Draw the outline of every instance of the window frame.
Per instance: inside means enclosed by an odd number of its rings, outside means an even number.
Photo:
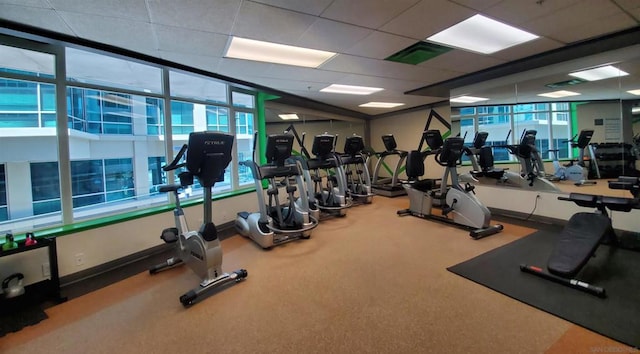
[[[173,138],[171,127],[171,109],[170,104],[173,99],[177,100],[222,107],[229,113],[228,121],[230,133],[235,135],[234,112],[243,108],[232,106],[231,99],[232,91],[247,93],[254,97],[254,103],[258,100],[259,92],[255,90],[236,87],[236,84],[221,79],[212,74],[204,75],[196,69],[188,68],[178,65],[174,66],[167,63],[158,63],[117,53],[111,53],[101,49],[78,45],[62,41],[55,41],[45,37],[42,43],[25,38],[0,33],[0,44],[54,55],[55,68],[53,77],[28,75],[12,72],[0,72],[0,78],[32,82],[51,84],[55,87],[55,109],[56,123],[56,134],[58,150],[58,166],[60,190],[61,220],[55,223],[56,227],[40,230],[39,234],[50,232],[45,230],[68,230],[75,233],[77,224],[100,225],[118,220],[127,220],[131,217],[144,217],[146,208],[152,215],[157,210],[167,210],[172,208],[172,197],[167,195],[164,203],[135,211],[125,211],[121,213],[108,215],[97,215],[89,220],[74,216],[71,168],[71,160],[69,153],[70,138],[67,127],[68,118],[67,111],[67,89],[73,87],[89,90],[95,90],[119,94],[143,96],[147,98],[164,100],[164,109],[153,122],[145,121],[147,136],[164,135],[165,147],[165,161],[171,161]],[[85,82],[67,80],[65,67],[66,63],[65,51],[67,47],[83,50],[158,67],[162,73],[163,92],[159,93],[138,91],[131,89]],[[213,102],[204,102],[183,97],[173,97],[170,90],[168,73],[173,70],[198,75],[220,82],[225,85],[228,98],[227,103]],[[244,185],[240,186],[238,182],[238,171],[237,158],[233,157],[233,163],[229,168],[233,177],[229,189],[218,193],[214,192],[213,200],[221,199],[252,192],[255,188]],[[13,229],[11,223],[19,222],[22,218],[10,220],[10,205],[7,199],[7,225],[0,224],[0,229]],[[257,111],[257,103],[253,108],[245,110],[253,114],[253,127],[258,126],[258,120],[261,116]],[[184,206],[202,203],[200,199],[185,201]],[[39,107],[45,103],[39,94]],[[39,126],[44,126],[44,122],[39,118]],[[106,157],[102,159],[104,168],[104,160],[113,159]],[[105,121],[101,119],[100,124],[104,125]],[[5,183],[7,191],[11,188]],[[164,119],[156,119],[163,115]],[[46,102],[51,107],[51,101]],[[234,143],[234,157],[236,148]],[[106,189],[103,194],[108,195]],[[35,215],[27,218],[38,217]],[[150,187],[154,186],[150,181]]]

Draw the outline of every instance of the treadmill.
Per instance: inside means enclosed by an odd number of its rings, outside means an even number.
[[[379,158],[375,166],[371,184],[371,189],[374,194],[389,197],[395,197],[407,194],[398,177],[401,172],[400,171],[408,154],[408,151],[398,150],[394,136],[391,134],[381,136],[385,147],[385,151],[378,154]],[[398,160],[396,164],[391,177],[385,178],[380,178],[379,172],[384,163],[385,159],[387,159],[391,156],[397,156]]]

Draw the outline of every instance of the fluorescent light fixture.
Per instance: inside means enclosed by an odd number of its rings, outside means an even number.
[[[237,37],[233,37],[224,57],[281,64],[317,68],[337,53],[292,46],[273,43]]]
[[[632,90],[626,91],[631,94],[640,96],[640,89],[635,89],[637,90]]]
[[[382,102],[370,102],[363,104],[359,105],[359,107],[378,108],[391,108],[398,107],[404,105],[404,103],[400,103]]]
[[[278,116],[283,120],[298,120],[299,118],[297,114],[293,113],[291,114],[279,114]]]
[[[553,98],[558,98],[574,96],[581,95],[580,93],[570,91],[562,90],[558,90],[560,91],[555,91],[546,93],[538,94],[538,96]]]
[[[608,65],[599,67],[576,72],[570,73],[569,75],[583,79],[589,81],[595,81],[615,77],[625,76],[629,74],[615,67],[610,65]]]
[[[450,102],[459,103],[472,103],[489,100],[489,98],[478,97],[470,96],[460,96],[458,97],[452,98],[451,97]]]
[[[336,93],[344,94],[363,95],[368,95],[377,92],[384,90],[382,88],[369,87],[359,86],[343,85],[337,84],[333,84],[320,90],[321,92]]]
[[[640,114],[640,107],[632,107],[632,114]]]
[[[520,44],[539,38],[538,36],[495,20],[490,19],[481,15],[475,15],[457,24],[427,38],[426,40],[444,45],[483,54],[490,54]]]

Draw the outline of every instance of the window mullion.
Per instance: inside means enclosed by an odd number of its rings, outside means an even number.
[[[66,59],[64,47],[60,46],[55,46],[56,100],[56,126],[58,142],[58,162],[61,204],[62,224],[69,224],[73,223],[73,209],[70,153],[70,149],[68,125],[66,94]]]

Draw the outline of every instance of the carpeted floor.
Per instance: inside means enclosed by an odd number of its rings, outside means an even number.
[[[183,267],[152,276],[144,272],[48,309],[49,318],[38,324],[0,338],[0,353],[343,353],[347,352],[398,353],[562,353],[602,351],[610,348],[625,350],[625,346],[451,273],[445,269],[533,233],[534,229],[506,224],[503,233],[476,241],[470,239],[466,231],[413,217],[397,217],[396,210],[408,207],[406,196],[392,199],[376,197],[373,204],[352,208],[346,217],[328,220],[320,225],[309,240],[290,243],[265,251],[239,235],[223,241],[225,271],[244,268],[250,273],[247,279],[187,309],[179,303],[178,297],[200,281],[189,269]]]

